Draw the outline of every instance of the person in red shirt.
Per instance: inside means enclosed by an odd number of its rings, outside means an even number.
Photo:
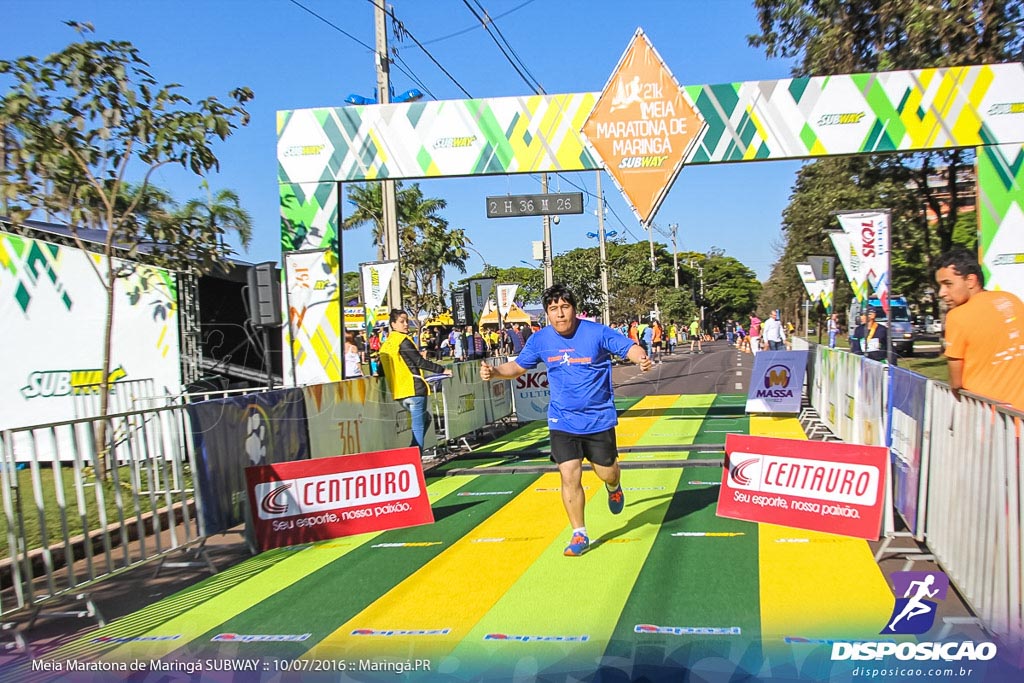
[[[1024,302],[1010,292],[984,290],[984,275],[975,255],[964,249],[954,249],[939,257],[936,276],[940,297],[950,309],[946,318],[944,354],[948,362],[951,388],[956,395],[963,389],[1000,403],[1005,403],[1020,411],[1024,411]]]

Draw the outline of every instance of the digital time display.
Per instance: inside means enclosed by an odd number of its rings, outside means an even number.
[[[519,195],[508,195],[487,197],[487,218],[493,218],[531,216],[570,214],[583,214],[583,192],[577,192],[573,193],[558,193]]]

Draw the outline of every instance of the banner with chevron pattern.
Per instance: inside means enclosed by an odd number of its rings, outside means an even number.
[[[987,146],[980,149],[977,158],[977,173],[979,193],[979,256],[985,275],[987,289],[1010,291],[1024,297],[1024,145],[1013,145]],[[1020,107],[1024,112],[1024,102]]]
[[[806,158],[832,155],[1024,143],[1024,108],[1024,65],[1016,63],[687,86],[683,88],[707,125],[683,163],[698,164],[753,160]],[[565,171],[598,170],[606,165],[587,150],[580,132],[600,93],[570,94],[292,110],[278,112],[279,183],[285,184]]]

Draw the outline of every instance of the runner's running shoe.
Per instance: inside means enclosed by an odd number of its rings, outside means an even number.
[[[610,512],[617,515],[622,512],[624,505],[624,496],[621,485],[621,484],[614,490],[608,492],[608,503]]]
[[[565,548],[564,553],[565,556],[579,556],[583,554],[589,549],[590,545],[588,537],[584,534],[578,532],[573,534],[570,544]]]

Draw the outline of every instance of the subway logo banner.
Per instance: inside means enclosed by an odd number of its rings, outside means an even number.
[[[372,532],[433,523],[434,519],[428,497],[418,448],[406,448],[246,468],[246,476],[257,541],[262,550]]]
[[[103,332],[107,314],[105,289],[95,272],[106,273],[106,260],[103,256],[30,238],[0,232],[0,315],[4,321],[4,361],[0,366],[0,429],[97,416],[99,402],[82,400],[98,396],[103,364]],[[115,280],[111,359],[109,377],[112,398],[121,394],[127,385],[146,386],[151,395],[177,394],[181,389],[178,326],[177,282],[174,273],[133,263],[130,276]]]
[[[885,447],[728,434],[726,438],[726,466],[723,472],[717,511],[717,516],[756,522],[762,522],[877,541],[879,535],[884,495],[887,450]]]

